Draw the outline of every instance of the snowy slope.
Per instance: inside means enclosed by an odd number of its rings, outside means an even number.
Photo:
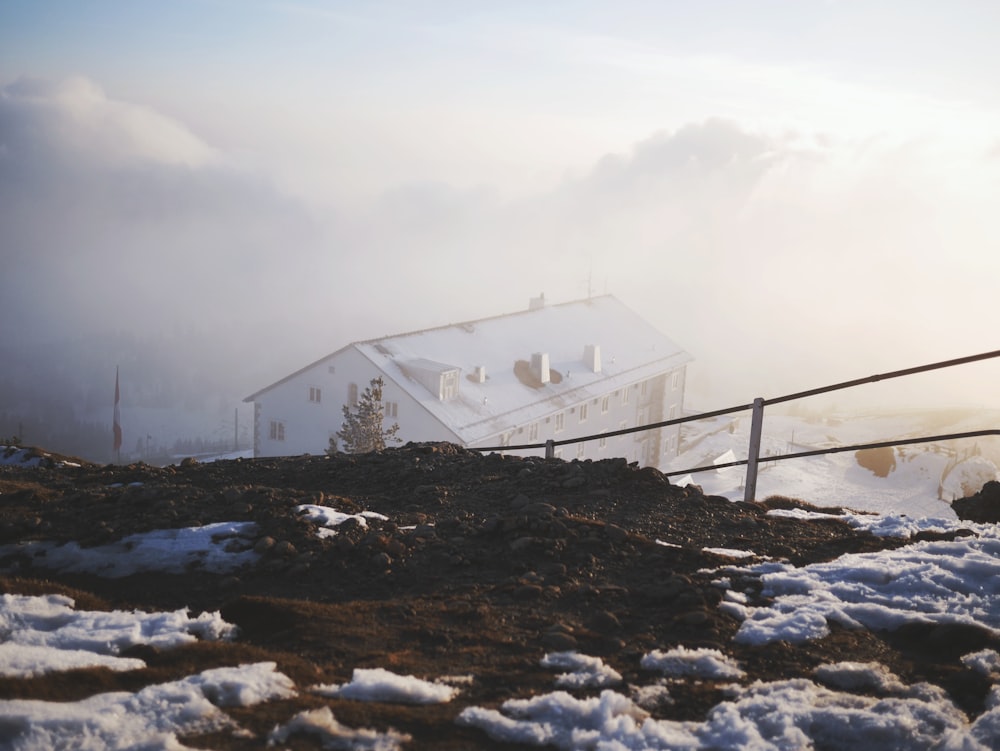
[[[996,479],[1000,456],[1000,440],[993,438],[975,438],[896,447],[894,469],[884,478],[859,465],[854,451],[767,463],[766,457],[824,448],[979,430],[1000,426],[1000,412],[985,411],[976,413],[922,412],[891,414],[870,413],[845,417],[807,417],[765,414],[760,452],[762,461],[757,482],[757,500],[773,495],[793,496],[818,505],[840,505],[871,512],[954,518],[949,502],[979,489],[986,480]],[[685,424],[682,455],[660,466],[676,484],[698,484],[708,493],[743,500],[746,469],[742,466],[685,475],[682,471],[719,462],[747,459],[751,419],[749,414],[721,417]]]

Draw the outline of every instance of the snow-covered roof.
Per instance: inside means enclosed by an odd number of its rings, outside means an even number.
[[[378,370],[470,445],[511,429],[684,365],[692,359],[689,354],[613,296],[605,295],[556,305],[536,306],[524,311],[354,343],[323,358],[245,399],[252,402],[257,396],[352,347],[369,359]],[[534,382],[524,375],[535,353],[547,355],[552,378],[548,383]],[[439,390],[431,387],[429,375],[444,375],[458,370],[457,396],[441,399]],[[596,370],[585,362],[585,348],[597,346],[600,367]]]
[[[468,445],[628,385],[677,368],[691,360],[690,355],[610,294],[494,317],[354,344],[383,373],[465,441]],[[440,400],[413,371],[416,363],[441,372],[459,368],[458,396]],[[535,353],[547,355],[552,378],[542,385],[523,376]],[[585,361],[585,347],[598,346],[600,367],[597,373]]]

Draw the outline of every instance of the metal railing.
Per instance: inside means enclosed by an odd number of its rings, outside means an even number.
[[[662,428],[750,410],[752,417],[747,459],[667,472],[668,477],[738,466],[747,466],[744,500],[751,501],[755,498],[757,477],[760,460],[760,445],[762,434],[764,407],[877,382],[1000,357],[1000,349],[989,352],[883,373],[768,399],[758,398],[750,403],[649,424],[591,435],[556,440],[550,439],[542,443],[469,448],[483,452],[545,449],[545,458],[553,458],[556,447]],[[859,450],[900,446],[963,438],[987,436],[1000,436],[1000,429],[980,430],[827,448],[784,454],[766,456],[765,461],[769,463],[778,461]]]

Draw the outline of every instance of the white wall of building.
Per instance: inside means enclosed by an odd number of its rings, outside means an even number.
[[[371,380],[382,375],[373,364],[353,347],[348,347],[294,375],[254,397],[254,455],[258,457],[321,454],[328,450],[330,438],[341,428],[343,421],[343,407],[352,395],[359,397],[370,384]],[[398,438],[404,443],[408,441],[456,441],[456,436],[395,383],[383,376],[383,400],[386,405],[385,425],[399,424]]]
[[[456,435],[391,379],[382,374],[370,360],[351,346],[292,376],[255,397],[255,456],[286,456],[324,453],[343,422],[343,407],[352,395],[358,397],[375,377],[382,376],[386,427],[398,423],[400,442],[447,441],[461,443]],[[680,417],[683,403],[686,369],[683,365],[675,370],[558,409],[539,419],[478,441],[472,447],[482,447],[542,443],[610,432]],[[676,426],[556,447],[556,456],[567,460],[624,457],[627,461],[654,466],[678,452],[680,428]],[[544,455],[544,449],[512,451],[520,455]]]
[[[682,410],[686,368],[682,366],[668,373],[646,380],[645,393],[642,382],[637,382],[595,398],[588,399],[552,412],[544,418],[477,442],[472,447],[485,447],[542,443],[548,440],[561,441],[574,438],[611,432],[680,417]],[[645,465],[657,466],[663,458],[676,455],[679,447],[680,425],[599,439],[555,447],[556,456],[565,460],[596,460],[619,457]],[[512,451],[518,455],[544,455],[544,449]]]

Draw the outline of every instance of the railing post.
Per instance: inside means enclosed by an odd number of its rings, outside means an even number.
[[[545,445],[545,459],[551,459],[555,457],[555,448],[553,439],[547,439]]]
[[[749,446],[744,500],[751,503],[755,499],[758,463],[761,439],[764,404],[764,398],[756,398],[753,403],[752,419]]]

